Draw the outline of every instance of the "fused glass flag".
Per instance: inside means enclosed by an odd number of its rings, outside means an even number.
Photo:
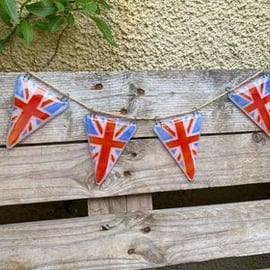
[[[11,116],[11,120],[6,144],[7,148],[11,148],[20,142],[49,121],[61,113],[68,108],[69,104],[67,100],[63,100],[52,93],[41,87],[34,81],[20,74],[17,78],[14,95],[13,106]]]
[[[229,94],[229,99],[238,107],[252,120],[270,137],[270,76],[265,74],[265,75],[261,76],[254,80],[250,83],[239,88],[230,93]]]
[[[165,147],[185,174],[187,178],[191,181],[194,179],[197,160],[198,150],[198,144],[201,131],[201,127],[202,117],[200,113],[196,113],[194,114],[190,114],[171,120],[163,121],[154,125],[154,131],[157,135]]]
[[[137,128],[135,123],[131,123],[131,122],[113,119],[95,115],[86,115],[85,120],[84,119],[88,139],[91,157],[93,163],[93,167],[95,174],[96,184],[100,185],[105,179],[119,158],[122,152],[127,144],[135,133]]]

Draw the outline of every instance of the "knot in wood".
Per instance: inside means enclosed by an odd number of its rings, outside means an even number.
[[[130,250],[129,248],[128,254],[132,254],[141,255],[146,261],[157,264],[162,264],[166,262],[165,255],[164,251],[157,246],[151,239],[147,238],[137,238],[131,243]]]
[[[260,133],[253,133],[252,136],[253,141],[257,143],[265,144],[265,138],[264,134]]]

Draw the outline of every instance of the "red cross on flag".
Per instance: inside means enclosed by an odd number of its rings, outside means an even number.
[[[88,138],[90,152],[92,160],[95,173],[96,184],[101,185],[119,158],[123,150],[135,133],[137,128],[135,123],[108,118],[102,116],[94,115],[86,115],[84,121]]]
[[[171,120],[163,121],[154,125],[154,131],[157,135],[162,143],[171,155],[190,181],[194,179],[197,160],[198,150],[198,144],[201,130],[201,126],[202,118],[200,112],[195,114],[191,114]]]
[[[11,120],[6,144],[7,148],[11,148],[48,122],[48,121],[52,119],[61,113],[68,108],[69,104],[67,100],[62,100],[58,97],[37,85],[34,81],[21,75],[17,78],[14,96],[13,107],[11,116]]]
[[[270,75],[263,75],[254,80],[248,84],[241,87],[229,94],[229,99],[238,107],[257,125],[270,137]]]

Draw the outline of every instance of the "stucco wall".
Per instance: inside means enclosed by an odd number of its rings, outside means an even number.
[[[81,18],[75,28],[65,33],[60,45],[59,52],[51,65],[43,70],[57,70],[61,71],[72,70],[146,70],[157,69],[161,70],[170,69],[212,69],[221,68],[225,69],[246,68],[270,68],[270,0],[264,0],[144,0],[108,0],[114,8],[108,13],[107,19],[110,23],[119,46],[118,48],[113,48],[105,42],[96,28],[85,18]],[[35,70],[40,70],[52,54],[56,43],[56,38],[49,35],[40,34],[31,48],[27,50],[22,47],[20,43],[16,43],[13,57],[25,68]],[[256,267],[252,263],[252,259],[245,259],[245,264],[241,261],[233,262],[227,259],[216,262],[205,263],[168,268],[169,269],[253,269],[269,265],[269,257],[262,256],[255,259]],[[19,70],[11,61],[8,49],[4,54],[0,55],[0,71]],[[0,39],[4,30],[0,23]],[[267,261],[265,265],[260,265],[260,263]]]
[[[226,69],[243,68],[270,68],[270,0],[174,0],[109,0],[113,7],[107,18],[112,26],[119,48],[111,48],[87,19],[81,18],[75,28],[66,33],[60,45],[59,53],[52,64],[45,70],[120,70],[124,69],[133,70],[166,69],[205,69],[222,68]],[[17,43],[14,56],[21,64],[35,70],[43,66],[53,51],[56,39],[46,35],[39,37],[29,52],[25,51]],[[0,70],[17,70],[7,55],[0,55]]]

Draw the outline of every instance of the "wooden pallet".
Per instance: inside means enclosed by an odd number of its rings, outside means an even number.
[[[159,192],[264,183],[269,181],[270,140],[248,119],[225,98],[202,110],[203,116],[203,132],[200,142],[199,161],[195,183],[188,182],[153,133],[152,129],[153,121],[138,121],[138,132],[103,185],[99,187],[94,184],[84,128],[82,122],[87,110],[72,102],[69,110],[49,123],[13,150],[8,150],[4,147],[8,124],[16,73],[0,73],[0,206],[79,199],[88,199],[88,209],[89,217],[6,225],[0,226],[0,269],[40,269],[44,270],[69,269],[136,269],[147,268],[226,257],[270,253],[270,200],[184,208],[152,210],[152,193]],[[91,107],[108,111],[118,111],[124,107],[132,114],[149,117],[176,113],[190,109],[203,103],[252,74],[252,70],[236,71],[147,72],[51,73],[39,73],[41,77],[57,87],[83,101]]]

